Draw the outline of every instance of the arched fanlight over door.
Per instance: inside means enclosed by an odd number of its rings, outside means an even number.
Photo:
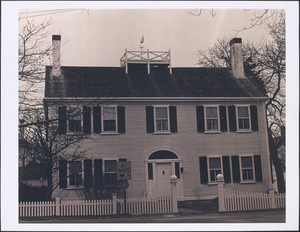
[[[163,150],[159,150],[161,151],[157,151],[153,153],[149,156],[149,160],[154,159],[178,159],[178,156],[172,152],[171,151]]]

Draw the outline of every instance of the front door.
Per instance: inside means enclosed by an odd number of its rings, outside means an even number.
[[[162,195],[169,194],[171,193],[170,184],[170,179],[172,172],[172,168],[171,163],[157,163],[156,166],[156,191],[157,195]]]

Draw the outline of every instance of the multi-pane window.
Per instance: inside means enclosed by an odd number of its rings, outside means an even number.
[[[207,106],[205,107],[206,115],[206,130],[209,131],[219,131],[219,122],[218,107],[216,106]]]
[[[254,174],[253,161],[252,156],[241,156],[241,163],[242,179],[245,180],[254,180]]]
[[[168,107],[155,107],[155,123],[156,127],[155,127],[157,132],[165,131],[169,131],[169,118]]]
[[[115,132],[117,131],[116,118],[117,118],[116,113],[116,107],[103,107],[103,112],[102,110],[103,116],[103,132]]]
[[[221,158],[219,157],[212,157],[208,159],[209,165],[209,177],[210,182],[214,182],[217,181],[217,175],[222,173],[221,162]]]
[[[80,107],[76,108],[69,107],[69,115],[68,128],[68,132],[72,133],[81,132],[81,126],[82,128],[81,122],[82,114],[81,109]]]
[[[112,186],[117,184],[117,161],[115,160],[105,160],[104,165],[104,171],[105,186],[107,187]]]
[[[69,162],[69,185],[72,186],[78,186],[82,185],[82,166],[81,161],[73,161]]]
[[[237,111],[238,125],[238,129],[241,130],[249,130],[250,128],[250,120],[249,107],[247,106],[237,106]]]

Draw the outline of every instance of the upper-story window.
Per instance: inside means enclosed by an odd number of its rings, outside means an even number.
[[[116,107],[112,106],[114,107],[102,107],[102,124],[103,132],[117,132],[117,112]]]
[[[251,129],[250,116],[250,111],[249,106],[237,106],[237,122],[238,130],[249,130]]]
[[[205,106],[205,130],[208,131],[220,131],[219,113],[219,109],[218,106]]]
[[[162,134],[166,133],[164,134],[176,133],[177,131],[177,110],[176,106],[156,105],[154,106],[146,106],[146,125],[147,133]]]
[[[155,131],[160,132],[168,132],[169,130],[169,111],[167,106],[162,107],[160,106],[158,107],[154,107],[155,113]]]
[[[70,106],[69,111],[68,129],[69,134],[70,133],[80,133],[82,129],[82,124],[81,126],[82,121],[82,119],[81,121],[82,115],[81,108],[71,108]]]

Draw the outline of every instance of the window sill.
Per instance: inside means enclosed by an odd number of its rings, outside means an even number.
[[[165,132],[155,132],[152,134],[157,135],[165,135],[168,134],[166,135],[173,134],[171,132],[167,131]]]
[[[242,181],[239,183],[244,184],[253,184],[258,183],[256,181],[252,180],[250,181]]]
[[[211,131],[207,130],[203,133],[206,134],[219,134],[222,132],[220,131]]]
[[[208,182],[207,186],[208,185],[217,185],[219,183],[215,182]]]
[[[102,132],[101,135],[119,135],[119,133],[117,132]]]
[[[250,130],[238,130],[235,132],[240,133],[252,133],[254,131]]]
[[[77,190],[84,189],[84,186],[82,185],[78,186],[67,186],[66,190],[67,189],[68,190]]]

